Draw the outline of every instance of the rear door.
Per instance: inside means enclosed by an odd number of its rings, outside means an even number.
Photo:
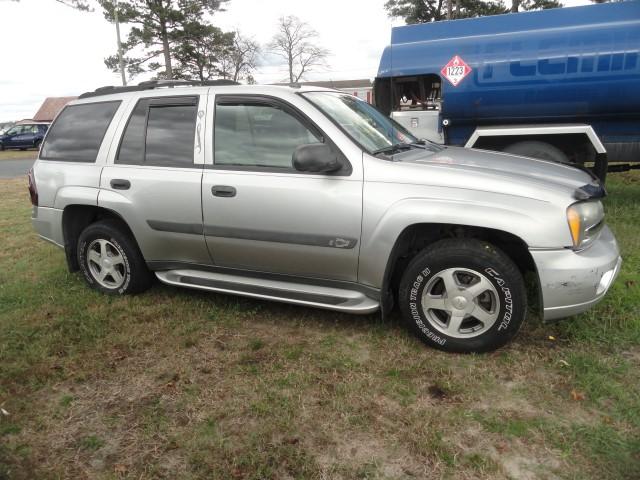
[[[35,144],[36,135],[38,132],[38,125],[25,125],[22,132],[18,137],[16,146],[25,147],[33,147]]]
[[[154,269],[167,269],[192,264],[211,264],[210,258],[203,235],[201,201],[201,190],[203,147],[202,132],[207,98],[205,94],[191,94],[141,98],[133,103],[128,120],[112,146],[112,160],[102,171],[98,205],[114,210],[123,216],[132,230],[147,262],[151,263]]]

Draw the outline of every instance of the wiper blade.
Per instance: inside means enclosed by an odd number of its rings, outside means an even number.
[[[410,143],[397,143],[389,146],[378,149],[372,152],[374,156],[375,155],[387,153],[392,153],[400,150],[413,148],[415,147],[419,147],[419,145]]]

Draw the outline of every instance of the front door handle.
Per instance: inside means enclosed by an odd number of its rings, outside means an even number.
[[[120,190],[125,190],[129,189],[131,185],[129,180],[124,179],[111,179],[110,184],[113,189]]]
[[[214,196],[221,197],[234,197],[236,194],[236,190],[234,187],[230,186],[220,185],[216,185],[211,188],[212,193]]]

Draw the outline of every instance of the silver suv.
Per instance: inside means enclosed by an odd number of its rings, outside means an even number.
[[[208,84],[195,87],[158,82],[123,88],[106,87],[81,96],[62,111],[50,129],[29,178],[33,206],[32,224],[40,236],[64,249],[69,269],[80,270],[90,287],[109,294],[137,293],[149,288],[154,277],[167,284],[354,313],[389,312],[396,304],[415,333],[432,347],[455,352],[489,351],[508,343],[525,320],[528,288],[536,290],[544,320],[579,314],[600,301],[614,280],[622,264],[615,238],[604,222],[601,185],[587,172],[570,166],[499,153],[441,146],[422,141],[365,102],[341,92],[316,88]]]

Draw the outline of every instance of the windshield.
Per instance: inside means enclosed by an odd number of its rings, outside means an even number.
[[[352,95],[335,92],[308,92],[303,95],[344,130],[353,140],[370,153],[375,153],[384,151],[396,145],[413,145],[422,143],[402,126],[380,112],[376,108]]]
[[[22,126],[14,126],[16,127],[9,128],[4,132],[3,133],[7,135],[14,135],[20,133],[22,130]]]

